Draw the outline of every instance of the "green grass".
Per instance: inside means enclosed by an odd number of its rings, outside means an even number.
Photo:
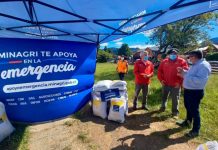
[[[205,95],[200,107],[201,119],[202,123],[200,140],[218,140],[218,107],[218,74],[212,74],[210,77],[205,91]],[[156,110],[160,107],[161,101],[161,86],[158,80],[156,75],[156,71],[155,70],[155,75],[153,76],[151,84],[150,84],[148,100],[148,105],[150,106],[151,110]],[[97,66],[95,77],[96,82],[100,80],[115,80],[119,79],[115,69],[116,68],[116,64],[108,63],[98,63]],[[131,64],[129,67],[129,72],[125,77],[125,81],[127,81],[128,93],[130,106],[132,105],[132,101],[134,94],[135,83],[134,82],[133,67]],[[182,93],[180,100],[180,118],[184,119],[186,114],[183,101],[183,95]],[[169,101],[166,113],[170,113],[171,109],[171,102],[169,99]],[[141,99],[141,97],[138,98]]]
[[[117,73],[115,69],[116,69],[116,64],[108,63],[99,63],[98,62],[95,76],[95,80],[96,82],[100,80],[118,80],[119,78]],[[155,75],[152,79],[151,85],[149,88],[149,95],[148,99],[149,99],[148,103],[150,107],[155,108],[159,108],[158,104],[159,105],[161,101],[161,86],[159,82],[156,77]],[[133,67],[134,66],[130,65],[128,74],[126,75],[124,79],[127,83],[128,93],[128,95],[130,102],[131,103],[134,96],[135,86],[135,84],[133,72]],[[140,95],[139,98],[140,101],[142,95]]]
[[[212,74],[208,82],[205,92],[205,96],[201,104],[200,108],[202,123],[200,140],[201,138],[205,141],[210,140],[218,140],[218,102],[218,74]],[[28,150],[28,140],[29,136],[28,127],[24,125],[15,125],[16,131],[12,134],[10,138],[6,138],[3,142],[0,143],[0,150]],[[107,63],[103,63],[101,64],[97,64],[97,67],[95,75],[95,81],[104,80],[117,80],[118,76],[115,70],[116,66],[115,64]],[[151,110],[155,110],[160,107],[161,99],[161,86],[155,74],[149,89],[148,103],[151,109]],[[129,65],[129,73],[124,77],[127,82],[128,92],[130,107],[131,105],[134,94],[135,82],[134,84],[133,66]],[[87,133],[79,133],[78,139],[85,143],[89,143],[89,139]],[[180,117],[185,119],[185,111],[183,103],[183,98],[181,95],[180,108]],[[166,113],[170,113],[171,101],[169,103]],[[82,115],[79,111],[74,117],[81,117]],[[65,125],[71,126],[71,122],[65,122]],[[95,146],[91,146],[93,150],[96,149]],[[141,97],[138,98],[141,99]]]
[[[210,140],[218,140],[218,74],[212,74],[207,85],[205,92],[205,96],[202,102],[200,112],[201,112],[202,120],[202,130],[201,130],[204,138]]]
[[[0,144],[0,150],[28,150],[28,140],[29,136],[28,127],[25,125],[15,124],[14,126],[16,129],[14,133],[9,137],[4,140]]]

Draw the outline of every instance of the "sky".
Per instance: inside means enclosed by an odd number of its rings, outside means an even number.
[[[153,31],[151,30],[147,30],[149,31],[144,31],[144,32],[129,36],[115,40],[110,42],[104,43],[101,44],[101,49],[103,49],[106,45],[109,48],[113,47],[118,48],[120,48],[123,43],[124,43],[128,44],[130,48],[138,48],[143,49],[143,48],[155,46],[151,41],[149,37],[152,33]],[[209,26],[213,28],[212,30],[207,30],[209,37],[212,38],[218,37],[218,22],[212,21],[210,23],[209,21]],[[202,27],[202,30],[204,30],[206,29]]]

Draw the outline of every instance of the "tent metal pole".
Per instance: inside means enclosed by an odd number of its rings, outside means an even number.
[[[38,24],[50,24],[63,23],[72,23],[85,22],[89,22],[86,20],[63,20],[61,21],[39,21]]]
[[[49,7],[54,9],[68,14],[79,18],[85,20],[86,20],[88,19],[84,17],[79,15],[65,10],[54,6],[43,2],[41,1],[35,0],[36,3]]]
[[[178,5],[175,6],[171,8],[172,9],[170,10],[175,9],[179,8],[193,5],[206,2],[210,1],[212,0],[200,0],[196,1],[190,2],[184,4]]]
[[[97,45],[99,45],[99,38],[100,40],[99,34],[97,34]]]
[[[110,19],[98,19],[90,20],[80,15],[61,8],[55,6],[45,2],[37,0],[1,0],[0,3],[3,2],[19,2],[23,3],[28,14],[30,19],[29,20],[10,15],[8,14],[0,13],[0,17],[1,16],[12,19],[30,24],[30,26],[21,26],[6,28],[6,30],[32,35],[39,36],[38,34],[30,33],[22,31],[16,30],[13,29],[34,26],[38,26],[41,37],[44,37],[43,33],[42,32],[41,27],[46,26],[42,24],[64,23],[90,22],[94,23],[109,29],[113,30],[112,33],[105,34],[93,33],[85,33],[77,34],[71,33],[50,27],[46,27],[60,32],[63,32],[63,34],[47,35],[44,36],[57,36],[72,35],[96,43],[96,41],[92,40],[83,36],[88,35],[98,35],[96,36],[102,35],[106,35],[106,37],[101,40],[97,38],[97,42],[100,43],[106,39],[113,35],[123,35],[123,36],[127,35],[131,35],[138,32],[141,29],[148,24],[152,22],[165,13],[171,10],[179,9],[180,8],[190,6],[201,3],[203,3],[211,1],[212,0],[197,0],[189,2],[183,3],[186,0],[179,0],[174,4],[167,9],[165,10],[161,10],[153,12],[139,16],[127,19],[126,18]],[[43,6],[62,12],[73,16],[79,18],[76,20],[72,20],[52,21],[38,21],[38,20],[34,6],[36,3]],[[147,17],[145,16],[150,16],[152,15],[156,15],[146,22],[140,27],[132,32],[133,33],[128,33],[121,30],[122,28],[123,27],[133,20],[140,18]],[[107,22],[110,21],[126,21],[124,24],[117,28],[112,27],[106,24],[101,23],[103,22]],[[121,33],[116,33],[116,32],[120,32]],[[36,19],[35,21],[33,20]]]
[[[161,11],[156,11],[151,13],[150,13],[136,17],[128,19],[126,22],[113,32],[109,35],[100,41],[101,43],[103,41],[112,35],[114,35],[114,33],[121,29],[123,27],[131,21],[136,19],[148,16],[156,14],[161,13]],[[128,34],[129,33],[125,34],[128,35]]]
[[[186,4],[178,5],[184,1],[185,0],[180,0],[180,1],[176,3],[170,7],[170,10],[177,9],[179,8],[188,6],[204,2],[208,1],[210,0],[204,0],[198,1],[190,2]],[[151,19],[143,25],[137,29],[132,32],[131,34],[133,34],[140,30],[142,28],[146,25],[150,23],[158,18],[162,15],[168,11],[162,11],[161,14],[158,15]]]
[[[145,17],[151,15],[158,14],[158,15],[151,19],[146,23],[142,26],[131,33],[132,34],[136,32],[143,27],[154,20],[162,15],[164,15],[162,14],[166,12],[167,11],[160,10],[155,12],[154,12],[139,16],[138,17],[130,18],[128,21],[118,28],[118,30],[124,26],[131,21],[136,19],[139,18]],[[181,0],[179,1],[171,6],[172,7],[169,7],[170,10],[179,8],[188,6],[204,2],[211,1],[209,0],[203,0],[191,2],[184,4],[180,5],[178,5],[184,1],[185,0]],[[111,35],[109,35],[100,41],[101,42],[103,41],[112,35],[113,35],[116,31],[112,33],[111,34]]]
[[[101,26],[103,26],[107,28],[111,29],[115,31],[118,31],[124,34],[129,34],[125,32],[115,28],[109,26],[98,22],[96,21],[93,22]]]
[[[28,1],[29,5],[30,18],[33,23],[33,5],[32,1]]]
[[[31,23],[31,21],[24,19],[13,16],[6,14],[0,13],[0,16],[6,17],[12,19],[17,20],[22,22]]]
[[[186,0],[179,0],[179,1],[175,3],[175,4],[170,7],[170,9],[174,9],[176,6],[185,1]]]
[[[21,0],[1,0],[0,2],[12,2],[19,1],[23,1]],[[28,0],[23,0],[26,1],[30,1]]]
[[[33,17],[32,10],[30,10],[32,8],[29,7],[29,10],[28,7],[25,0],[23,0],[23,3],[28,14],[31,21],[32,23],[33,21]],[[29,0],[28,2],[30,2]],[[30,6],[30,3],[29,5]]]
[[[32,5],[30,1],[29,5],[30,4],[29,6],[32,11],[33,9],[33,13],[36,19],[36,25],[38,26],[40,33],[42,39],[43,36],[40,25],[38,24],[38,20],[36,12],[33,4]]]

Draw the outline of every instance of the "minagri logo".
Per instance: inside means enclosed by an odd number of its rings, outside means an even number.
[[[218,7],[218,0],[211,0],[209,6],[209,8]]]

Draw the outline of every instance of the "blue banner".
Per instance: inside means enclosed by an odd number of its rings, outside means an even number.
[[[91,98],[91,93],[94,82],[94,74],[96,66],[96,45],[87,43],[66,41],[50,40],[22,39],[14,38],[0,38],[0,99],[5,105],[7,114],[10,120],[18,122],[25,122],[30,123],[47,121],[67,116],[77,111],[87,103]]]

